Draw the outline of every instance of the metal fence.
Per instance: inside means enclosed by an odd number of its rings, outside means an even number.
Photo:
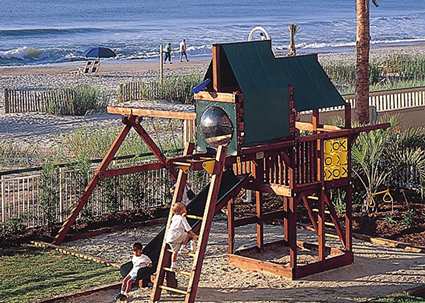
[[[47,176],[41,167],[0,172],[0,199],[1,207],[0,211],[1,223],[5,223],[13,219],[17,219],[28,227],[44,226],[50,222],[60,223],[64,221],[82,193],[85,185],[84,178],[77,164],[65,165],[57,165]],[[80,216],[80,219],[88,219],[119,211],[141,210],[145,211],[166,206],[170,201],[171,197],[169,190],[171,186],[169,172],[165,169],[150,171],[104,179],[99,183],[90,200]],[[145,157],[130,158],[126,157],[115,162],[113,167],[125,166],[130,163],[144,163],[152,160],[152,154],[146,154]],[[198,173],[188,177],[196,192],[207,183],[207,175]],[[90,166],[89,175],[93,173],[99,161],[94,161]]]

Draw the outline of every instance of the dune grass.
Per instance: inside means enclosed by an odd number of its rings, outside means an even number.
[[[100,285],[119,281],[119,274],[116,269],[71,256],[67,256],[60,254],[55,251],[38,249],[28,246],[5,252],[0,250],[0,302],[33,302],[41,299],[63,294],[74,292]]]

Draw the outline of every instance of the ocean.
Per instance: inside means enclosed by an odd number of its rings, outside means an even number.
[[[353,50],[355,36],[355,0],[349,0],[205,0],[48,0],[0,0],[0,66],[9,66],[56,63],[84,60],[84,51],[93,46],[105,46],[114,49],[118,55],[116,60],[151,59],[157,57],[160,44],[170,42],[177,50],[180,39],[186,38],[189,48],[189,56],[206,56],[210,54],[211,44],[215,42],[229,42],[246,40],[250,29],[258,25],[264,27],[270,34],[275,48],[287,49],[288,41],[288,24],[295,23],[302,29],[296,37],[298,49],[302,52],[337,52]],[[401,45],[425,42],[425,0],[382,0],[378,8],[371,6],[371,36],[374,45]]]

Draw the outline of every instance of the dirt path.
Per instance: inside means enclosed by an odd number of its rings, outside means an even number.
[[[225,253],[226,247],[226,222],[222,220],[214,223],[201,278],[200,288],[198,295],[197,302],[361,302],[368,299],[384,296],[425,284],[425,254],[407,252],[396,248],[386,248],[359,241],[354,241],[355,257],[355,264],[342,268],[311,276],[298,281],[292,281],[272,275],[245,271],[228,266]],[[120,262],[128,259],[129,247],[136,240],[145,243],[159,230],[158,226],[135,229],[99,236],[93,239],[76,241],[68,245],[89,253]],[[253,236],[255,229],[254,225],[237,228],[236,246],[251,245],[255,243]],[[66,302],[112,302],[116,291],[104,291]],[[266,226],[265,240],[270,241],[279,239],[282,229],[278,226]],[[131,302],[148,302],[150,290],[138,290],[131,293],[132,298]],[[162,302],[175,302],[182,301],[180,297],[165,295]],[[312,238],[312,234],[305,231],[300,231],[300,239]]]

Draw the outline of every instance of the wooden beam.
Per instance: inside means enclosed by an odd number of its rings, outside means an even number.
[[[97,168],[92,178],[84,190],[83,194],[81,196],[68,217],[64,222],[61,228],[53,241],[55,245],[62,243],[66,235],[71,227],[75,222],[80,212],[87,203],[97,184],[102,174],[108,167],[120,147],[127,136],[131,128],[134,121],[135,117],[130,117],[127,119],[123,119],[123,123],[126,123],[126,125],[117,136],[111,146],[109,150]]]
[[[347,252],[341,255],[331,257],[323,261],[316,262],[304,265],[299,266],[296,270],[294,274],[294,279],[299,279],[307,276],[313,274],[318,273],[329,270],[352,264],[353,262],[353,256],[351,252]]]
[[[222,91],[221,64],[221,54],[221,50],[219,45],[214,44],[212,47],[212,78],[213,89],[217,92],[218,92]]]
[[[161,110],[145,109],[141,108],[121,107],[119,105],[107,106],[107,112],[112,114],[116,114],[128,116],[146,117],[159,118],[169,119],[190,120],[196,120],[196,112],[171,111]]]
[[[228,255],[229,260],[229,264],[236,267],[243,269],[262,272],[264,271],[284,277],[292,279],[293,276],[291,268],[283,265],[281,265],[266,261],[263,261],[247,257],[233,254]]]
[[[234,242],[235,234],[235,221],[234,206],[233,199],[230,199],[227,203],[227,223],[228,241],[227,239],[228,244],[228,248],[227,250],[228,254],[233,254],[234,252],[234,246],[235,240]]]
[[[142,139],[149,149],[157,158],[163,165],[167,165],[167,160],[165,156],[157,145],[141,125],[139,121],[133,121],[133,126],[136,131]],[[171,175],[171,177],[175,182],[177,179],[177,173],[173,166],[169,166],[168,169]],[[192,147],[192,149],[194,148],[192,144],[187,145]]]
[[[233,93],[224,93],[212,91],[202,91],[200,92],[195,94],[194,97],[195,100],[200,100],[216,102],[232,103],[236,103],[237,99],[237,94]]]
[[[325,212],[324,214],[325,206],[325,195],[326,195],[323,189],[321,191],[319,202],[318,221],[317,228],[318,242],[318,257],[319,261],[323,261],[326,259],[325,244]]]
[[[255,191],[255,200],[256,206],[255,208],[257,220],[256,227],[256,242],[257,248],[261,250],[264,244],[264,228],[262,219],[263,213],[263,197],[261,191]],[[254,165],[252,165],[254,169],[253,174],[255,176],[255,180],[260,183],[264,181],[264,162],[262,158],[261,160],[255,161]]]

